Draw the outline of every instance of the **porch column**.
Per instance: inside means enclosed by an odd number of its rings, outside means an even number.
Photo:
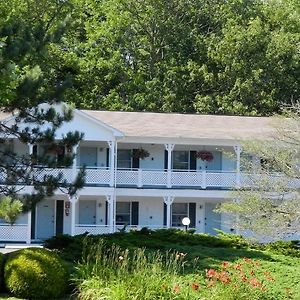
[[[240,174],[240,158],[242,150],[240,146],[238,145],[236,146],[234,146],[234,150],[236,154],[237,158],[236,159],[236,186],[238,189],[241,185]]]
[[[106,195],[106,200],[108,204],[108,216],[109,232],[112,233],[114,232],[114,200],[114,195]]]
[[[78,144],[72,147],[72,154],[74,155],[72,165],[72,180],[75,180],[77,175],[77,164],[76,159],[78,147],[79,146]]]
[[[165,148],[168,153],[167,166],[167,187],[170,188],[171,188],[172,185],[171,180],[172,164],[172,152],[174,149],[175,144],[165,144]]]
[[[167,210],[167,218],[166,222],[167,228],[170,228],[171,226],[171,206],[173,202],[175,197],[170,195],[168,196],[164,196],[164,203],[166,204]]]
[[[108,141],[109,151],[109,158],[110,164],[109,162],[110,168],[110,186],[113,187],[115,182],[115,168],[116,162],[115,158],[116,156],[115,145],[115,141]]]
[[[30,155],[34,154],[33,153],[33,146],[35,145],[28,143],[27,146],[28,144],[29,154]]]
[[[79,196],[77,195],[72,195],[74,196],[69,196],[69,200],[71,203],[71,236],[74,236],[76,232],[75,231],[75,226],[76,210],[76,203],[78,202],[79,198]]]
[[[27,214],[27,235],[26,244],[30,244],[31,242],[31,216],[32,218],[31,214],[31,210],[29,210]]]

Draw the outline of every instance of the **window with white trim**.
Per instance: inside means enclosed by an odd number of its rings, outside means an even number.
[[[116,225],[131,225],[131,202],[117,202],[116,205]]]
[[[172,206],[172,226],[175,227],[179,227],[183,226],[182,221],[183,218],[189,216],[188,205],[188,203],[173,203]]]
[[[117,168],[126,169],[131,169],[132,167],[132,150],[128,149],[118,149],[117,154]]]
[[[172,160],[172,168],[176,170],[183,170],[181,169],[188,170],[189,168],[189,151],[173,151]]]

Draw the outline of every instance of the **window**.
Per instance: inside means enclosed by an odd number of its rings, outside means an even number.
[[[189,151],[174,151],[173,154],[172,165],[174,170],[178,169],[180,170],[183,169],[188,170],[189,168]]]
[[[117,202],[116,205],[116,224],[119,225],[126,225],[124,224],[130,225],[131,223],[131,202]]]
[[[59,164],[63,165],[63,164],[65,157],[65,146],[61,145],[53,146],[55,145],[49,146],[51,145],[41,145],[39,151],[39,155],[51,161],[56,162]]]
[[[117,168],[121,168],[130,169],[132,168],[132,154],[131,150],[129,150],[119,149],[117,155]]]
[[[172,208],[172,226],[176,227],[180,227],[183,226],[182,221],[183,218],[189,216],[188,211],[188,203],[173,203]]]

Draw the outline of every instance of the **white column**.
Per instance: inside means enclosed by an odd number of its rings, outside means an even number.
[[[172,164],[172,152],[174,149],[175,144],[165,144],[165,148],[168,153],[167,168],[167,187],[170,188],[171,188],[172,185],[171,180]]]
[[[167,218],[166,222],[167,228],[170,228],[171,226],[171,206],[174,200],[174,196],[170,196],[171,195],[167,196],[164,196],[164,203],[166,204],[167,210]]]
[[[29,151],[29,155],[32,155],[33,153],[33,144],[28,143],[27,146],[28,144]]]
[[[110,186],[112,187],[114,186],[115,176],[115,163],[116,163],[115,158],[116,154],[115,151],[115,142],[113,141],[109,141],[107,142],[110,150],[109,152],[110,170]]]
[[[27,216],[28,217],[27,224],[27,236],[26,243],[29,244],[31,243],[31,211],[32,210],[28,211]]]
[[[73,159],[72,168],[72,179],[75,180],[77,175],[77,164],[76,160],[78,147],[79,146],[78,144],[72,147],[72,154],[74,155]]]
[[[109,232],[112,233],[114,232],[114,196],[112,195],[106,195],[106,200],[108,204],[108,220],[109,228]]]
[[[236,187],[239,188],[241,184],[240,175],[240,158],[242,149],[241,148],[238,144],[237,146],[234,146],[234,150],[236,154],[237,158],[236,156]]]
[[[78,201],[79,197],[78,195],[74,195],[70,197],[69,196],[69,200],[71,203],[71,236],[74,236],[75,234],[75,227],[76,211],[76,204]]]

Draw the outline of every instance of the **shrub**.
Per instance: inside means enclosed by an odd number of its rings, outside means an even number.
[[[299,241],[295,240],[297,241],[278,241],[271,243],[267,244],[262,248],[275,254],[281,254],[294,257],[299,257],[300,259],[300,249],[298,245]]]
[[[5,265],[4,274],[5,283],[9,291],[15,296],[30,299],[40,299],[51,298],[51,299],[59,297],[63,295],[66,289],[68,280],[68,275],[65,267],[62,262],[56,254],[48,250],[39,248],[28,248],[13,253],[9,257]]]
[[[0,253],[0,290],[2,290],[3,282],[4,282],[3,277],[4,277],[3,274],[3,270],[4,266],[5,258],[4,254]]]
[[[44,241],[44,246],[49,249],[55,249],[60,250],[65,248],[69,246],[74,241],[74,237],[71,236],[67,234],[62,234],[55,236],[48,239]]]

